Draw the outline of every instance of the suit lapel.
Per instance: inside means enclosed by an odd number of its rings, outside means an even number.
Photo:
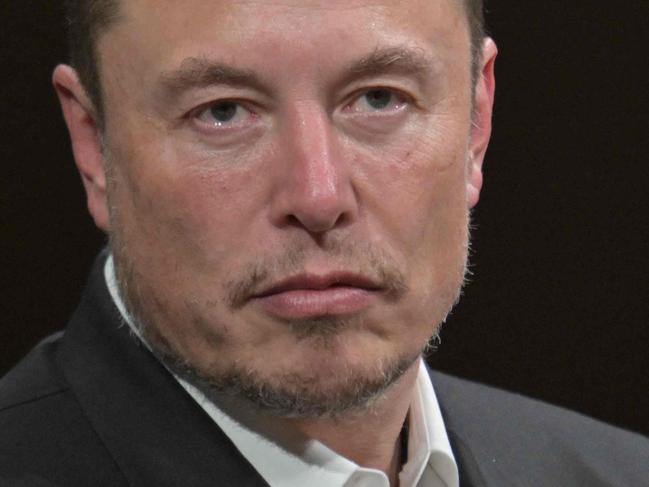
[[[189,396],[150,352],[133,336],[121,318],[110,297],[103,278],[103,264],[106,258],[103,253],[95,263],[87,290],[66,332],[60,358],[65,375],[89,420],[131,485],[214,487],[220,486],[257,487],[268,486],[265,482],[234,446],[227,437]]]
[[[463,423],[479,421],[479,414],[474,417],[462,417],[461,408],[455,407],[456,401],[467,401],[454,385],[454,379],[434,371],[428,368],[438,401],[454,456],[458,466],[460,487],[504,487],[510,485],[509,481],[501,476],[501,472],[487,461],[480,458],[476,452],[489,450],[479,438],[471,438],[464,433]]]
[[[447,429],[450,444],[458,467],[459,477],[459,485],[462,487],[488,487],[481,470],[471,450],[468,446],[454,431]]]

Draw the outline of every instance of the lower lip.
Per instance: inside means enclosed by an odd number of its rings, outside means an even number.
[[[285,319],[304,319],[309,317],[343,315],[356,313],[368,307],[376,299],[378,292],[361,288],[349,287],[333,287],[320,290],[304,289],[287,291],[256,298],[255,299],[266,312],[277,317]]]

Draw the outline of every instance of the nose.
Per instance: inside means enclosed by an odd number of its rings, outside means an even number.
[[[350,223],[358,215],[358,204],[351,176],[351,165],[346,161],[341,147],[326,111],[313,107],[300,107],[281,128],[275,191],[272,209],[274,223],[279,226],[298,226],[312,234],[322,234]]]

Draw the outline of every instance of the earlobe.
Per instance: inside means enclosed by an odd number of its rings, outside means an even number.
[[[86,191],[88,208],[97,226],[104,231],[108,233],[109,225],[109,219],[106,192],[106,177],[104,169],[101,141],[94,108],[74,69],[66,65],[60,65],[55,68],[52,78],[53,84],[61,105],[65,121],[69,131],[74,158]]]
[[[495,80],[494,67],[497,54],[497,47],[492,39],[486,38],[483,43],[482,51],[481,66],[475,88],[473,116],[469,148],[467,187],[467,205],[472,209],[478,202],[483,181],[482,166],[491,134],[493,105],[495,93]]]

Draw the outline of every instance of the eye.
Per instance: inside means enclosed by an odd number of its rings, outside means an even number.
[[[205,124],[213,128],[225,128],[236,127],[245,124],[254,114],[236,101],[232,100],[219,100],[203,107],[197,111],[195,117],[200,123]]]
[[[403,108],[407,103],[404,97],[389,89],[385,88],[375,88],[364,92],[358,97],[352,101],[348,108],[351,112],[358,113],[386,112],[397,111]]]

